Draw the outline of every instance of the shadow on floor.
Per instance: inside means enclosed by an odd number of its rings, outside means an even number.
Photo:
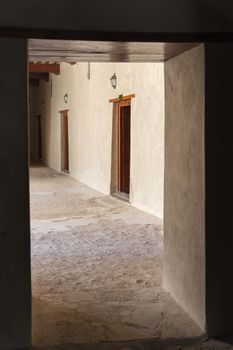
[[[199,349],[202,343],[207,339],[205,335],[199,337],[184,339],[167,339],[165,340],[153,339],[141,341],[139,340],[135,341],[113,342],[106,342],[90,344],[68,344],[57,346],[45,347],[47,348],[34,347],[30,350],[161,350],[172,349],[177,350],[186,348],[186,347],[194,349]]]
[[[36,346],[51,350],[56,349],[55,343],[59,350],[60,344],[67,344],[71,343],[80,344],[96,344],[88,346],[88,345],[68,347],[68,349],[96,349],[97,344],[99,349],[110,349],[109,344],[114,345],[114,349],[124,349],[123,345],[129,343],[133,349],[140,349],[141,343],[147,350],[157,346],[163,350],[163,345],[174,344],[179,344],[196,341],[203,339],[199,330],[185,314],[181,318],[177,317],[177,306],[167,299],[163,300],[163,293],[152,303],[144,301],[133,313],[131,307],[128,311],[128,304],[135,303],[135,301],[117,302],[106,302],[102,305],[100,300],[94,305],[81,299],[80,302],[75,301],[73,307],[62,302],[56,303],[33,298],[33,342]],[[161,305],[163,304],[163,312],[161,315]]]
[[[202,344],[207,338],[204,334],[202,336],[178,339],[173,338],[161,339],[157,338],[140,340],[122,341],[113,341],[93,342],[89,344],[65,344],[50,346],[41,345],[32,347],[31,350],[163,350],[167,349],[171,350],[188,349],[202,349]],[[51,316],[47,319],[46,324],[43,328],[47,334],[46,335],[50,334],[51,339],[58,339],[60,336],[63,340],[68,336],[74,327],[74,323],[73,325],[66,324],[66,328],[64,325],[66,322],[64,319],[64,312],[53,306],[52,309],[49,305],[37,300],[34,300],[34,307],[40,308],[42,315],[45,310]],[[63,321],[61,324],[62,329],[57,328],[57,324],[53,319],[63,317]],[[226,349],[222,347],[211,347],[207,346],[203,348],[204,349]],[[34,320],[34,330],[36,327],[36,320]],[[44,338],[40,332],[39,338]],[[85,329],[83,329],[84,333]]]
[[[233,334],[227,334],[223,336],[221,336],[216,338],[216,341],[223,343],[227,346],[231,346],[233,349]]]

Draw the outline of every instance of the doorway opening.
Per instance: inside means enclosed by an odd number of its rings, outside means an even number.
[[[129,96],[123,96],[119,99],[110,100],[114,105],[114,112],[113,119],[115,119],[115,122],[113,122],[113,134],[112,147],[113,151],[112,158],[112,186],[111,193],[115,196],[121,199],[128,201],[130,200],[130,167],[131,163],[130,161],[131,133],[131,98],[136,95],[131,95]]]
[[[130,190],[130,104],[126,102],[122,103],[119,103],[118,129],[118,148],[119,152],[118,167],[118,192],[129,196]]]
[[[64,111],[60,111],[61,119],[61,170],[64,172],[69,173],[69,136],[68,117],[68,110],[62,110]]]
[[[202,186],[198,192],[193,184],[202,183],[202,170],[194,159],[198,153],[198,159],[202,160],[199,152],[202,118],[202,65],[203,48],[196,44],[178,43],[127,43],[127,56],[123,43],[89,42],[65,41],[65,51],[63,41],[29,40],[29,62],[39,62],[36,67],[46,75],[36,77],[38,82],[29,88],[33,91],[35,110],[43,107],[40,100],[44,100],[43,129],[43,166],[31,167],[31,217],[33,317],[33,346],[54,346],[68,344],[81,344],[110,342],[155,341],[161,342],[171,339],[175,343],[190,337],[199,337],[203,332],[202,324],[192,308],[188,309],[190,316],[182,309],[186,301],[182,303],[189,292],[198,295],[199,279],[193,276],[187,290],[182,277],[190,275],[185,246],[193,243],[192,235],[195,228],[189,221],[181,225],[180,221],[184,220],[181,213],[188,209],[192,215],[194,206],[187,200],[187,190],[195,200],[197,195],[202,194]],[[165,282],[178,298],[174,300],[164,287],[164,274],[166,266],[169,277]],[[115,71],[118,85],[113,88],[108,81]],[[195,207],[194,219],[202,217],[201,206]],[[200,261],[195,255],[189,259],[194,265]],[[166,231],[163,237],[164,201]],[[164,240],[168,249],[168,257],[164,257]],[[70,98],[66,103],[62,97],[68,93]],[[199,299],[194,309],[199,311]],[[202,221],[197,232],[202,232]],[[190,139],[195,146],[190,149]],[[179,80],[179,90],[175,85]]]
[[[37,127],[38,135],[37,133],[38,147],[38,160],[41,161],[42,161],[42,128],[41,119],[41,115],[37,115],[36,118],[37,116]]]

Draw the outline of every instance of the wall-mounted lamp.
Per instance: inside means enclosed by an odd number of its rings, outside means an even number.
[[[44,100],[41,101],[41,106],[42,110],[44,110],[45,104]]]
[[[110,79],[111,84],[114,89],[116,89],[117,83],[117,77],[115,73],[114,73]]]
[[[64,96],[64,102],[67,103],[68,103],[68,96],[67,92]]]

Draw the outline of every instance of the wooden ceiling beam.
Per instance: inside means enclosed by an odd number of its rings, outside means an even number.
[[[141,54],[178,52],[181,51],[183,52],[192,48],[199,43],[189,43],[185,42],[179,43],[172,42],[168,43],[162,42],[128,42],[88,41],[83,41],[57,40],[35,39],[29,39],[28,43],[28,47],[29,51],[58,51],[78,53],[120,53],[134,53],[136,54],[143,53]]]
[[[198,43],[172,43],[134,42],[111,42],[85,41],[55,40],[33,39],[29,39],[28,50],[29,58],[35,62],[39,61],[46,62],[65,62],[69,63],[74,62],[152,62],[158,62],[165,61],[188,50],[200,44]]]
[[[48,63],[48,57],[47,59],[47,63],[34,63],[30,62],[29,65],[29,73],[52,73],[58,75],[60,74],[60,64],[54,63],[52,64]],[[38,62],[38,59],[37,60]]]
[[[67,56],[63,55],[57,56],[59,55],[50,56],[50,60],[55,60],[60,63],[64,62],[72,64],[74,64],[77,62],[163,62],[175,56],[173,55],[147,55],[139,54],[141,55],[129,54],[76,54],[78,55]],[[40,59],[42,62],[48,60],[48,57],[44,56],[41,56]],[[30,55],[30,60],[34,60],[38,59],[38,56]]]

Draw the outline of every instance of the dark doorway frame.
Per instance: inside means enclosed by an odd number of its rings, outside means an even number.
[[[124,195],[129,200],[130,192],[130,165],[131,131],[131,99],[117,103],[117,107],[118,111],[117,116],[117,120],[118,128],[117,126],[118,136],[118,162],[117,166],[118,170],[118,180],[117,187],[119,195]]]
[[[196,2],[196,6],[181,3],[177,6],[173,17],[165,16],[161,3],[156,4],[145,7],[148,11],[142,13],[143,6],[135,4],[135,14],[130,21],[127,15],[127,26],[122,19],[121,25],[113,26],[111,14],[112,8],[103,4],[97,7],[102,11],[98,26],[91,16],[83,16],[89,12],[82,8],[81,16],[85,17],[85,26],[81,24],[75,28],[76,19],[71,25],[68,11],[72,6],[63,6],[63,16],[57,16],[60,25],[49,27],[51,17],[53,2],[46,4],[51,8],[45,12],[42,6],[37,8],[50,20],[43,19],[40,27],[33,24],[33,17],[28,15],[31,20],[27,23],[27,14],[30,13],[30,8],[24,9],[29,4],[20,5],[25,16],[17,16],[17,11],[10,11],[11,1],[4,5],[2,27],[0,31],[0,37],[11,38],[40,38],[80,40],[112,40],[125,42],[129,41],[176,42],[182,41],[193,42],[208,42],[206,61],[207,65],[216,63],[215,52],[222,53],[221,44],[226,43],[225,55],[230,57],[228,51],[232,52],[232,48],[226,45],[233,43],[233,32],[230,8],[225,4],[214,2],[213,10],[209,2]],[[23,341],[18,341],[16,345],[23,347],[30,347],[30,316],[28,310],[31,306],[29,291],[30,278],[29,211],[29,183],[28,172],[26,119],[26,92],[27,73],[26,64],[26,40],[10,47],[11,56],[6,54],[4,73],[2,77],[4,86],[10,80],[11,74],[15,87],[10,89],[2,89],[1,100],[6,115],[11,116],[13,106],[5,102],[15,97],[15,105],[18,109],[15,118],[19,115],[21,128],[17,133],[15,130],[13,142],[8,136],[10,155],[8,149],[7,156],[10,164],[10,159],[14,159],[14,182],[9,175],[7,182],[11,181],[11,191],[20,188],[20,202],[15,195],[14,210],[12,210],[12,200],[10,204],[11,210],[6,211],[2,225],[8,227],[8,223],[13,222],[18,225],[16,232],[21,235],[16,255],[8,241],[1,245],[6,252],[7,260],[2,256],[3,262],[12,260],[18,269],[11,269],[6,282],[5,277],[1,280],[3,286],[12,285],[12,290],[18,290],[19,283],[14,282],[21,280],[20,284],[24,289],[22,293],[17,292],[13,299],[9,297],[9,288],[3,288],[1,293],[7,313],[2,312],[2,318],[3,332],[8,325],[8,319],[6,315],[10,316],[12,329],[17,329]],[[216,151],[223,140],[219,138],[219,130],[223,136],[230,128],[220,129],[217,121],[218,111],[215,106],[224,106],[230,116],[231,109],[230,102],[227,106],[222,100],[213,98],[210,90],[206,111],[206,161],[205,166],[208,171],[207,177],[211,188],[207,187],[207,228],[206,233],[208,240],[212,239],[213,248],[218,247],[219,240],[224,241],[218,227],[215,222],[220,216],[212,214],[219,201],[215,198],[217,186],[221,195],[222,183],[221,178],[216,170]],[[214,76],[212,82],[209,75],[206,79],[206,88],[214,88],[222,92],[228,91],[226,85],[229,80],[229,74],[217,78]],[[216,278],[215,265],[222,259],[216,259],[216,254],[211,254],[208,271],[212,269],[214,286],[219,285],[220,290],[224,284],[220,284]],[[2,197],[5,207],[11,197],[8,190]],[[231,286],[228,272],[231,264],[227,264],[228,269],[221,268],[225,273]],[[218,167],[222,177],[230,172]],[[7,235],[8,231],[6,230],[1,234],[14,239],[15,245],[15,235]],[[19,154],[17,141],[21,141],[20,146],[25,148]],[[154,26],[148,25],[148,17],[153,19]],[[62,25],[62,18],[67,19],[69,25]],[[17,338],[15,334],[10,336],[15,345]],[[7,71],[7,66],[13,57],[11,69]],[[2,129],[3,137],[6,132],[8,123]],[[22,299],[24,295],[27,301],[26,310]],[[216,298],[213,294],[211,301],[216,306]],[[228,252],[222,251],[221,257],[228,256]],[[27,246],[21,247],[23,240],[27,240]],[[231,207],[229,199],[222,210],[227,206]],[[22,255],[26,261],[22,268]],[[212,255],[216,262],[212,268]],[[6,14],[11,17],[11,20],[5,20]],[[193,15],[190,27],[189,14]],[[36,17],[40,18],[37,12],[32,8]],[[17,308],[12,309],[12,305],[17,302]],[[221,66],[224,66],[224,61],[221,56]],[[220,299],[219,308],[221,308],[223,299]],[[17,221],[18,217],[22,218],[22,223]],[[156,7],[156,11],[151,11],[152,6]],[[22,189],[24,194],[24,200],[22,203]],[[227,304],[230,313],[232,306]],[[213,120],[212,107],[216,122]],[[220,116],[224,115],[226,118],[226,113],[221,112]],[[214,334],[224,333],[217,330]],[[22,123],[26,124],[22,132]],[[20,213],[24,212],[16,217],[15,213]],[[215,288],[211,287],[211,291],[215,292]],[[219,322],[225,318],[220,316]],[[218,6],[223,10],[218,12]],[[20,313],[22,320],[17,317]],[[14,277],[18,272],[18,279]],[[186,20],[181,23],[182,17]],[[209,253],[208,243],[206,249]],[[207,330],[210,335],[208,323]],[[135,26],[129,25],[136,22]],[[23,99],[17,97],[23,95]],[[227,224],[223,228],[228,229]],[[231,245],[225,245],[231,249]],[[18,23],[16,16],[20,19]],[[22,87],[24,85],[24,96]],[[231,193],[228,188],[229,197]]]
[[[128,193],[121,190],[121,166],[120,168],[121,160],[121,144],[120,140],[121,130],[121,109],[128,106],[130,107],[130,141],[129,139],[130,144],[129,148],[131,148],[131,102],[132,98],[135,98],[135,93],[130,95],[124,96],[123,95],[109,100],[110,103],[113,103],[113,113],[112,136],[112,154],[111,185],[111,189],[110,191],[112,195],[117,197],[125,201],[130,202],[130,163],[129,166],[129,188]]]
[[[61,116],[61,171],[67,173],[69,173],[69,130],[68,111],[70,110],[63,110],[59,112]]]
[[[128,100],[117,103],[117,150],[118,155],[117,162],[117,195],[121,196],[128,200],[130,195],[130,150],[131,146],[130,144],[131,134],[131,130],[130,126],[131,122],[131,100]],[[127,112],[128,108],[130,110]]]

